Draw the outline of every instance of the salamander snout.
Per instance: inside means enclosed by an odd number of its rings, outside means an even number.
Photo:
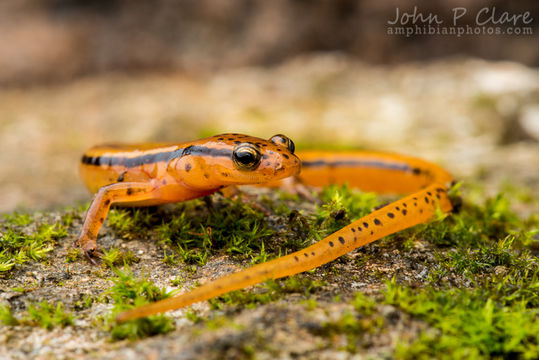
[[[273,170],[273,176],[277,178],[282,178],[294,175],[300,172],[301,163],[298,157],[294,153],[295,149],[295,145],[291,139],[281,134],[277,134],[270,138],[269,141],[270,145],[264,148],[264,153],[261,160],[266,162],[260,165],[267,170]]]

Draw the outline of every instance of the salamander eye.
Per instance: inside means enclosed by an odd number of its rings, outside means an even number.
[[[260,151],[256,145],[249,143],[241,143],[234,149],[233,154],[233,161],[236,167],[241,170],[255,170],[260,163],[261,159],[261,155]]]
[[[284,146],[293,154],[295,150],[295,145],[292,140],[291,140],[287,137],[286,136],[281,134],[277,134],[270,138],[270,141],[279,146]]]

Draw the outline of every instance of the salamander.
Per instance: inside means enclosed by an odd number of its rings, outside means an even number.
[[[230,185],[257,184],[289,177],[298,173],[301,165],[300,160],[282,143],[283,137],[277,136],[267,140],[239,134],[224,134],[195,141],[177,144],[107,145],[96,146],[85,152],[80,163],[80,174],[85,184],[95,195],[88,209],[81,233],[76,243],[91,260],[97,256],[97,235],[106,218],[111,205],[130,206],[145,206],[184,201],[208,195]]]
[[[267,140],[240,134],[223,134],[191,142],[171,145],[106,145],[92,148],[83,155],[80,167],[81,176],[88,187],[95,195],[86,216],[78,243],[90,260],[97,255],[97,235],[111,205],[142,206],[184,201],[211,194],[229,185],[261,185],[274,187],[291,178],[296,182],[312,186],[323,186],[335,183],[345,183],[363,190],[384,193],[409,193],[411,194],[372,212],[308,247],[293,253],[211,281],[186,293],[120,313],[116,319],[121,322],[183,307],[271,279],[281,278],[313,269],[331,261],[354,249],[396,232],[430,220],[438,209],[449,213],[453,208],[447,192],[454,178],[446,171],[435,164],[417,158],[389,153],[352,151],[335,153],[315,151],[295,152],[295,144],[284,135],[276,135]]]

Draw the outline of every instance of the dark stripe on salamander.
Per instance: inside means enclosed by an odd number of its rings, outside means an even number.
[[[393,163],[380,161],[360,160],[350,160],[330,161],[318,160],[316,161],[302,161],[302,167],[306,168],[327,167],[357,167],[374,168],[378,168],[403,171],[412,172],[416,173],[415,169],[406,164],[402,163]]]
[[[160,162],[167,162],[185,155],[219,157],[232,157],[232,149],[213,148],[197,145],[192,145],[185,148],[181,148],[176,150],[138,156],[134,157],[112,156],[100,156],[94,157],[83,155],[81,162],[86,165],[105,166],[124,166],[128,168],[133,167]]]

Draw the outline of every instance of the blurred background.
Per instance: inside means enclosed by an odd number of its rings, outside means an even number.
[[[100,142],[185,141],[222,132],[242,132],[266,138],[280,132],[288,135],[300,146],[368,148],[402,152],[428,158],[450,169],[457,176],[496,190],[506,187],[520,188],[535,196],[539,191],[539,3],[535,1],[472,1],[278,0],[271,1],[253,0],[152,0],[21,0],[0,2],[0,213],[21,209],[49,209],[91,199],[78,178],[77,165],[83,150]],[[430,14],[437,17],[439,27],[451,28],[455,8],[465,8],[466,14],[457,22],[460,28],[480,28],[481,34],[443,35],[417,33],[427,24],[402,18],[391,26],[397,12],[415,13]],[[394,33],[398,28],[415,30],[410,36]],[[486,24],[479,27],[476,17],[482,10]],[[498,28],[499,34],[484,33],[485,28]],[[521,15],[528,12],[531,20],[525,24]]]

